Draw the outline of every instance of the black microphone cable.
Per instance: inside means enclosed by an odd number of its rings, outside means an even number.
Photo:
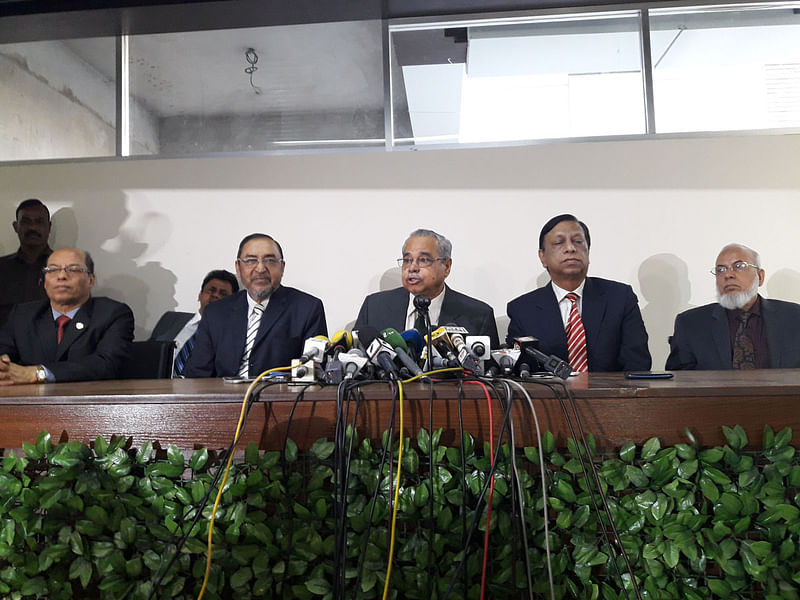
[[[533,416],[537,440],[537,447],[539,459],[539,465],[542,489],[544,531],[546,563],[551,600],[555,600],[555,589],[552,568],[552,561],[550,543],[548,511],[547,474],[542,447],[541,431],[537,414],[530,396],[526,389],[519,382],[503,377],[502,382],[512,398],[514,393],[509,387],[514,385],[527,401]],[[532,599],[532,580],[530,569],[529,551],[525,529],[524,510],[523,506],[521,525],[526,557],[526,574],[528,578],[529,593]],[[520,482],[517,474],[517,491],[522,505],[524,501]],[[515,452],[511,452],[512,462],[515,466]],[[512,439],[514,434],[514,425],[512,419],[511,428]]]
[[[211,495],[223,474],[227,474],[228,469],[219,464],[205,494],[195,511],[189,527],[184,527],[185,531],[175,545],[175,549],[165,568],[159,568],[147,600],[152,600],[155,594],[177,558],[182,548],[188,540],[191,533],[199,521]],[[225,453],[221,454],[219,458],[233,457],[240,433],[246,426],[247,418],[252,407],[258,400],[262,391],[270,386],[284,383],[280,381],[261,381],[262,377],[272,371],[267,371],[254,380],[244,396],[242,409],[236,431]],[[271,370],[273,371],[288,370],[290,366]],[[201,598],[207,581],[206,576],[201,593]]]
[[[502,441],[510,420],[510,402],[505,408],[494,454],[494,459],[491,464],[488,475],[476,502],[474,516],[464,544],[464,551],[462,557],[450,582],[441,600],[447,600],[452,592],[455,584],[456,578],[463,569],[469,554],[467,551],[470,542],[479,524],[481,515],[481,508],[486,494],[493,480],[501,454]]]
[[[591,450],[587,442],[571,389],[563,382],[554,382],[536,381],[539,385],[544,385],[550,389],[561,406],[570,434],[575,441],[579,461],[587,484],[587,488],[603,535],[604,543],[609,552],[610,561],[626,597],[629,598],[629,594],[614,556],[612,541],[616,545],[629,573],[633,590],[637,600],[642,600],[642,598],[631,563],[620,538],[596,469],[592,456]],[[576,435],[572,421],[563,398],[559,392],[559,388],[563,390],[568,399],[579,429],[580,438]],[[590,468],[587,470],[580,446],[576,445],[580,441],[583,445]],[[603,506],[603,512],[599,507],[592,485],[596,487]],[[608,529],[602,518],[604,512],[608,522]],[[588,475],[591,470],[592,476]]]

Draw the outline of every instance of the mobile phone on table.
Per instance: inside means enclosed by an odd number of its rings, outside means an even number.
[[[625,373],[625,378],[630,379],[666,379],[673,378],[674,374],[672,372],[664,371],[634,371]]]

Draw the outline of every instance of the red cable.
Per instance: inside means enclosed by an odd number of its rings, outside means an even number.
[[[490,482],[486,524],[484,540],[484,552],[482,569],[480,599],[485,599],[485,589],[487,565],[489,536],[490,531],[491,513],[494,485],[494,478],[490,468]],[[485,392],[488,405],[489,419],[489,432],[490,466],[494,463],[493,423],[493,415],[491,397],[487,388],[482,382],[476,381],[468,381],[464,383],[477,385],[481,386]]]

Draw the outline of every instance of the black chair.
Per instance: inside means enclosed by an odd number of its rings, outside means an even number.
[[[173,357],[175,344],[173,340],[156,341],[151,340],[133,342],[129,359],[124,365],[120,379],[152,379],[171,378],[173,369]]]

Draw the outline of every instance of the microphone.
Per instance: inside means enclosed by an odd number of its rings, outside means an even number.
[[[533,337],[526,336],[522,337],[514,338],[515,347],[519,347],[520,351],[536,360],[540,363],[544,370],[564,380],[568,379],[572,371],[572,367],[565,361],[554,355],[549,356],[539,350],[538,345],[539,340]]]
[[[312,359],[316,362],[322,362],[326,349],[330,342],[326,336],[318,335],[305,341],[303,353],[299,359],[302,364]]]
[[[292,359],[291,364],[292,369],[291,371],[292,379],[296,381],[313,382],[316,380],[315,366],[319,363],[320,367],[324,357],[325,350],[329,342],[326,336],[319,335],[305,340],[303,353],[299,359]],[[308,361],[313,361],[313,364],[307,366]]]
[[[432,332],[431,336],[434,347],[437,350],[444,360],[445,366],[450,367],[456,367],[461,366],[454,351],[454,347],[447,332],[444,327],[440,327]]]
[[[497,363],[504,376],[509,376],[513,374],[515,366],[519,359],[521,351],[517,348],[513,349],[501,348],[503,349],[491,350],[491,358]]]
[[[387,328],[381,331],[381,335],[386,342],[392,347],[403,366],[407,368],[412,375],[419,375],[423,372],[408,353],[408,348],[403,338],[399,332],[393,328]]]
[[[427,313],[431,300],[429,297],[420,294],[414,297],[413,303],[415,307],[419,312],[423,313]]]
[[[448,334],[450,340],[456,351],[457,358],[462,367],[468,370],[482,375],[481,370],[476,360],[472,357],[466,344],[464,336],[468,334],[468,329],[453,324],[448,324],[443,327]]]
[[[341,352],[345,352],[353,347],[353,335],[348,330],[339,330],[331,336],[330,342],[326,354],[335,357]]]
[[[342,365],[343,369],[343,379],[347,380],[355,378],[366,366],[369,360],[363,350],[354,348],[347,352],[340,353],[338,358]]]
[[[393,361],[396,354],[389,344],[382,339],[377,329],[367,326],[358,331],[358,335],[362,344],[368,344],[366,354],[369,360],[380,367],[388,374],[390,378],[400,379],[400,374]]]
[[[486,335],[477,336],[467,335],[465,341],[468,350],[471,356],[477,361],[480,374],[486,373],[487,361],[491,361],[490,350],[491,344],[490,337]]]
[[[423,338],[416,329],[410,329],[403,332],[401,335],[407,346],[409,352],[414,359],[418,361],[424,347],[424,343]]]

